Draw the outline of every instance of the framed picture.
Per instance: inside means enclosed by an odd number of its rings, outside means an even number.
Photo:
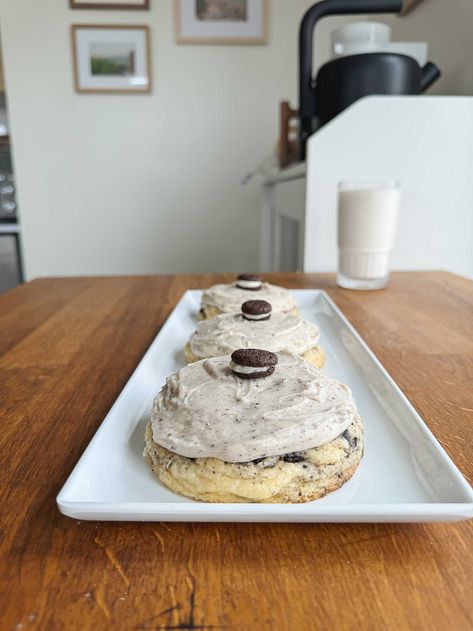
[[[404,0],[403,3],[403,8],[401,12],[401,16],[403,16],[407,14],[423,1],[424,0]]]
[[[143,9],[144,10],[149,9],[149,0],[69,0],[69,5],[71,9],[133,9]]]
[[[149,93],[151,89],[151,72],[149,34],[149,28],[145,25],[99,25],[84,24],[71,26],[75,89],[79,92],[96,93]]]
[[[175,14],[176,42],[182,44],[263,44],[267,43],[268,23],[268,0],[175,0]]]

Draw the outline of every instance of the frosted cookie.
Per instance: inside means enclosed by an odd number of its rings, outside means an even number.
[[[255,349],[240,349],[231,355],[203,360],[190,364],[171,376],[154,401],[150,421],[146,430],[144,455],[157,477],[173,491],[195,499],[212,502],[255,502],[270,503],[303,502],[319,498],[343,485],[355,472],[363,454],[363,427],[349,388],[290,353],[273,354]]]
[[[252,299],[241,304],[241,312],[236,314],[221,314],[213,318],[201,321],[184,349],[187,361],[191,362],[206,358],[225,355],[239,348],[261,348],[274,352],[288,351],[300,356],[320,369],[325,359],[324,353],[318,344],[320,332],[316,325],[295,315],[277,312],[273,314],[270,302]]]
[[[235,313],[240,312],[241,304],[250,299],[266,300],[271,303],[274,312],[298,314],[298,305],[288,290],[284,288],[264,282],[260,277],[249,274],[240,274],[234,283],[226,284],[217,284],[204,291],[202,297],[202,303],[198,319],[212,318],[222,313]]]

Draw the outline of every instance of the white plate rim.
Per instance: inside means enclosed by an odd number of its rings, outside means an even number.
[[[469,500],[464,502],[453,502],[391,503],[319,505],[315,502],[310,503],[311,511],[300,514],[300,504],[221,503],[217,504],[198,502],[187,503],[167,502],[95,502],[67,499],[67,490],[96,438],[107,429],[107,422],[125,397],[135,374],[157,343],[160,337],[166,335],[173,324],[172,315],[189,294],[198,295],[202,290],[186,290],[145,352],[130,377],[74,467],[60,491],[56,499],[59,510],[65,515],[79,519],[102,519],[86,515],[91,514],[109,515],[113,520],[145,520],[149,517],[155,517],[155,521],[205,521],[204,517],[211,521],[222,514],[222,521],[275,521],[295,521],[300,522],[323,521],[344,521],[349,522],[368,521],[370,517],[384,516],[373,521],[387,521],[408,517],[413,519],[398,521],[455,521],[473,517],[473,490],[404,393],[362,337],[327,292],[322,289],[305,289],[291,290],[296,293],[309,292],[323,297],[356,339],[415,419],[420,429],[436,449],[436,455],[442,459]]]

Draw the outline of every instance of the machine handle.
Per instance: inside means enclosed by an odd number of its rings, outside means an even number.
[[[314,92],[312,88],[313,77],[312,73],[313,63],[313,32],[316,24],[322,17],[332,15],[341,15],[383,13],[400,13],[403,7],[403,0],[323,0],[310,7],[306,12],[301,23],[299,33],[299,101],[300,123],[300,159],[305,160],[305,143],[312,130],[312,117],[315,111]]]

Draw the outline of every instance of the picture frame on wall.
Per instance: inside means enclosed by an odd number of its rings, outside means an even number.
[[[404,0],[403,3],[403,8],[401,12],[401,16],[404,16],[409,13],[419,5],[424,0]]]
[[[76,24],[71,26],[72,49],[75,90],[80,93],[149,93],[151,89],[151,68],[149,27],[145,25],[108,25]]]
[[[104,9],[127,10],[145,10],[149,9],[149,0],[69,0],[69,7],[72,9]]]
[[[262,45],[267,43],[268,33],[269,0],[174,0],[175,16],[175,39],[178,44],[195,44]]]

